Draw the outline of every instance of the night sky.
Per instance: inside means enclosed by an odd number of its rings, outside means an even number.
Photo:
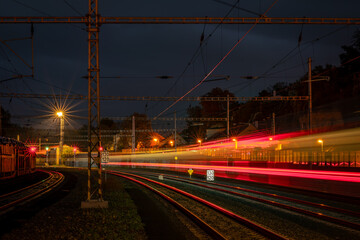
[[[128,96],[181,96],[201,80],[248,30],[252,25],[156,25],[102,25],[100,32],[100,55],[101,95]],[[359,28],[357,26],[329,25],[257,25],[208,79],[215,79],[229,74],[230,80],[206,82],[188,96],[202,96],[216,86],[226,89],[238,96],[256,96],[258,92],[279,82],[294,82],[307,72],[306,58],[312,57],[314,66],[329,64],[339,65],[339,55],[342,51],[341,45],[351,45],[353,33]],[[0,42],[0,92],[27,93],[87,94],[87,79],[83,78],[87,73],[87,33],[84,25],[60,24],[38,24],[34,26],[35,79],[27,78],[1,82],[17,74],[27,75],[32,73],[6,46]],[[103,16],[225,17],[236,1],[224,0],[186,0],[176,1],[154,0],[122,1],[108,0],[99,2],[99,13]],[[355,0],[339,1],[296,1],[278,1],[266,16],[271,17],[359,17],[360,2]],[[87,0],[49,0],[45,1],[4,0],[0,1],[0,16],[84,16],[87,12],[88,4]],[[134,102],[102,101],[101,106],[101,115],[115,117],[129,116],[134,112],[145,113],[152,117],[164,110],[171,102]],[[29,124],[37,128],[37,123],[48,124],[49,121],[15,117],[26,115],[36,116],[45,114],[47,101],[36,99],[17,99],[1,98],[0,102],[5,109],[10,111],[16,122]],[[273,0],[242,1],[230,12],[229,17],[256,17],[256,13],[261,14],[272,4]],[[2,24],[0,28],[0,40],[30,37],[30,25],[22,24]],[[29,63],[31,63],[31,40],[6,42]],[[202,44],[201,52],[188,68],[183,77],[179,78],[200,44],[200,38],[202,34],[206,37],[218,27],[206,43]],[[176,109],[178,116],[185,116],[187,107],[197,102],[184,102],[176,105],[162,116],[171,116]],[[87,102],[67,101],[78,105],[73,108],[78,116],[87,116]],[[273,66],[294,48],[296,48],[283,63]],[[242,76],[264,76],[257,80],[245,80]],[[72,121],[74,127],[80,126],[83,122],[78,119]],[[156,76],[172,76],[173,78],[161,79]],[[301,32],[302,39],[299,45],[299,36]],[[119,78],[106,78],[115,76]]]

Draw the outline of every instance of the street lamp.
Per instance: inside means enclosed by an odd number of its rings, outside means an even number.
[[[320,139],[317,141],[320,145],[321,143],[321,150],[323,153],[323,141],[324,140]]]
[[[73,166],[75,166],[76,158],[76,153],[78,149],[75,145],[73,148],[74,158]]]
[[[171,146],[172,147],[173,147],[174,143],[171,139],[169,142]]]
[[[201,146],[202,141],[200,140],[202,139],[198,139],[197,141],[200,145]]]
[[[159,140],[156,138],[153,139],[153,140],[155,143],[155,148],[156,146],[157,145]]]
[[[235,142],[235,149],[239,148],[238,147],[237,144],[238,144],[237,140],[234,138],[231,140]]]
[[[49,147],[47,147],[49,146],[45,147],[46,153],[46,162],[45,166],[49,166],[49,162],[48,158],[49,152]]]
[[[62,164],[62,155],[61,157],[63,150],[64,134],[64,113],[62,111],[58,111],[57,113],[56,111],[56,115],[59,117],[60,121],[60,132],[59,149],[59,164]]]

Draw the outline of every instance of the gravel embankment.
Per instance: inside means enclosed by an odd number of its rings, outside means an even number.
[[[86,200],[87,184],[87,171],[83,170],[67,168],[51,169],[61,172],[65,175],[65,182],[59,187],[57,191],[53,191],[35,200],[25,204],[6,214],[0,215],[0,239],[8,240],[19,239],[39,240],[44,239],[134,239],[138,240],[145,239],[208,239],[199,229],[171,206],[147,190],[126,180],[108,174],[104,183],[104,199],[109,201],[109,209],[80,209],[81,201]],[[9,184],[14,183],[21,184],[27,180],[23,178],[5,182]]]
[[[104,197],[109,201],[109,209],[81,209],[80,204],[86,197],[86,189],[87,178],[86,171],[82,171],[71,169],[62,169],[60,170],[65,176],[65,181],[59,190],[46,195],[7,214],[0,216],[1,226],[1,239],[147,239],[143,224],[134,203],[126,192],[122,183],[111,177],[108,178]]]

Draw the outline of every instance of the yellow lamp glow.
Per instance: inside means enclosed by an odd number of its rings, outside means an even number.
[[[56,113],[58,117],[62,117],[63,116],[63,112],[61,111],[60,111]]]

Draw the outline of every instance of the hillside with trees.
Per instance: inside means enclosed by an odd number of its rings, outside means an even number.
[[[357,31],[354,36],[353,44],[349,46],[341,46],[344,52],[339,56],[340,60],[340,66],[334,66],[330,65],[322,66],[316,66],[312,68],[312,81],[313,128],[327,128],[327,130],[357,126],[360,119],[360,103],[359,99],[360,91],[360,31]],[[276,131],[277,133],[308,129],[308,101],[250,101],[245,103],[231,102],[230,107],[230,132],[235,133],[237,128],[245,123],[255,125],[259,130],[266,131],[270,131],[273,112],[276,117]],[[273,96],[274,92],[278,96],[308,96],[308,74],[306,74],[295,82],[291,83],[279,82],[270,87],[259,92],[258,96],[262,97]],[[226,102],[202,102],[197,106],[189,107],[187,111],[189,117],[226,117]],[[226,126],[225,122],[213,123],[215,122],[188,122],[187,127],[183,132],[189,140],[195,135],[206,138],[206,129],[216,125]],[[215,88],[203,96],[206,97],[218,97],[235,96],[228,90],[224,90],[220,88]]]

